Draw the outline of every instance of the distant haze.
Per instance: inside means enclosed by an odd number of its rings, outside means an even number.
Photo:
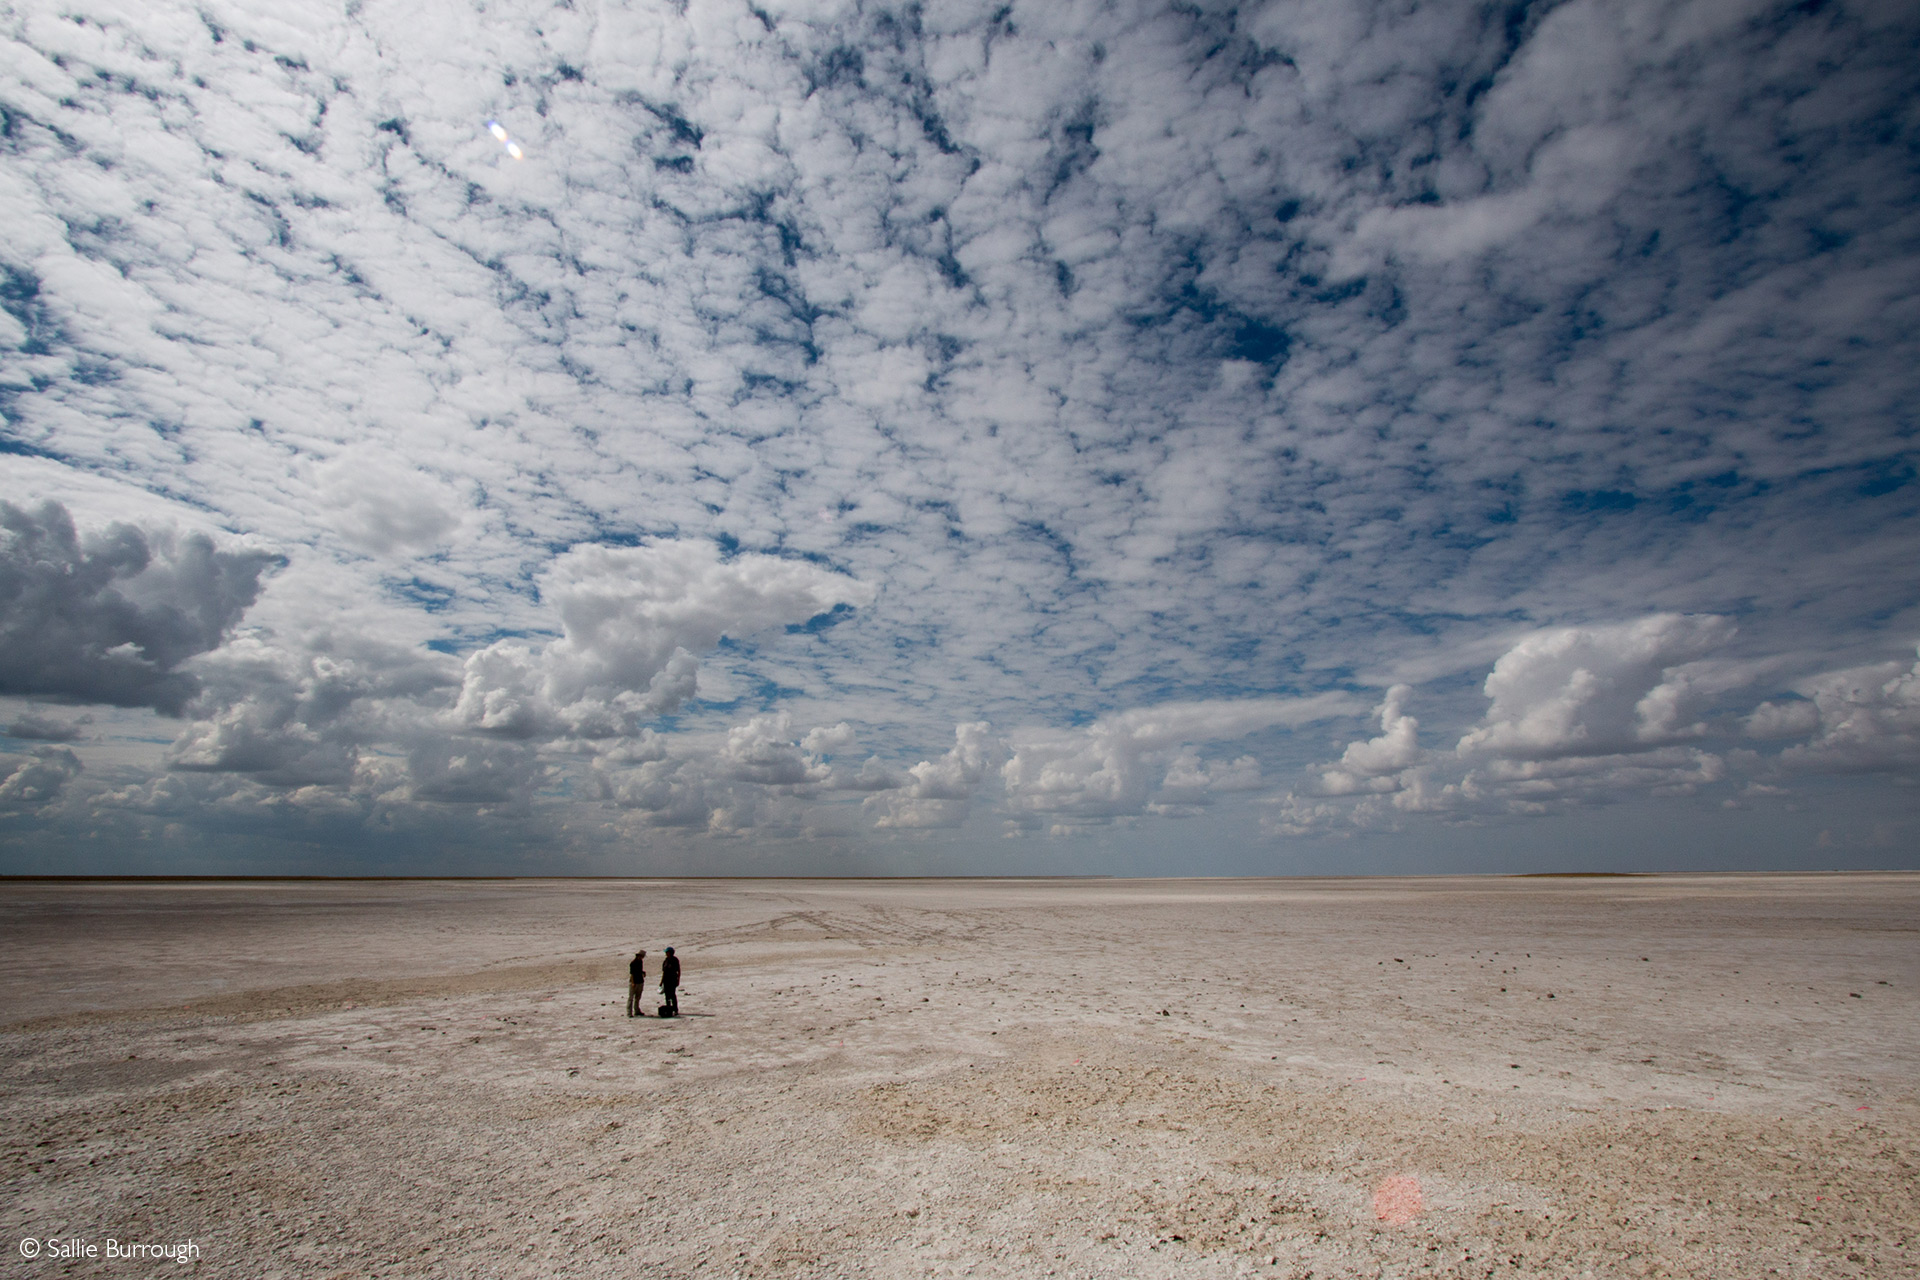
[[[79,1],[11,5],[0,33],[0,872],[1022,873],[1206,874],[1920,866],[1920,167],[1920,10],[1897,4],[1224,5],[703,3],[276,6]]]

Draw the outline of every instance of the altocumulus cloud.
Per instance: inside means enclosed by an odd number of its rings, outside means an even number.
[[[1169,833],[1153,868],[1287,869],[1309,847],[1361,861],[1412,830],[1546,831],[1600,805],[1701,826],[1750,807],[1777,862],[1856,812],[1904,814],[1916,776],[1920,236],[1914,230],[1920,25],[1910,5],[1582,1],[1498,11],[1471,4],[491,4],[483,12],[367,2],[333,13],[77,0],[8,9],[0,32],[0,762],[10,865],[54,869],[212,849],[224,865],[459,865],[887,867],[947,850],[948,865],[1063,865],[1099,839]]]

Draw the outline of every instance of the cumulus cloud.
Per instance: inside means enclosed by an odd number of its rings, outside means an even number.
[[[388,450],[362,447],[341,455],[317,470],[318,492],[339,535],[353,548],[375,556],[408,556],[428,552],[449,540],[461,526],[462,499],[451,487]]]
[[[420,744],[407,757],[412,797],[423,801],[481,805],[526,804],[534,787],[546,776],[546,769],[532,750],[521,744],[474,739],[435,738]]]
[[[1698,786],[1727,777],[1723,758],[1696,748],[1666,747],[1640,753],[1546,759],[1497,760],[1488,765],[1481,779],[1483,787],[1496,788],[1513,810],[1544,812],[1549,803],[1578,797],[1584,794],[1615,798],[1627,793],[1688,794]]]
[[[919,829],[956,827],[966,818],[971,798],[993,768],[1005,758],[1005,744],[992,736],[990,724],[984,721],[956,725],[954,746],[939,758],[919,761],[908,770],[899,789],[872,797],[865,803],[879,810],[875,825],[880,828]]]
[[[1456,748],[1460,755],[1543,760],[1572,756],[1599,756],[1641,749],[1704,733],[1704,725],[1690,718],[1702,681],[1688,664],[1723,646],[1734,634],[1733,624],[1721,617],[1659,614],[1628,623],[1594,627],[1571,627],[1536,633],[1519,641],[1497,660],[1483,687],[1491,703],[1482,722],[1463,735]]]
[[[469,657],[455,715],[469,727],[515,737],[568,733],[608,737],[631,731],[637,717],[674,711],[695,693],[698,657],[725,638],[747,638],[778,626],[800,624],[840,606],[869,604],[874,589],[809,563],[760,554],[742,554],[726,560],[711,543],[663,542],[641,547],[578,546],[557,558],[542,578],[543,595],[556,613],[564,635],[539,649],[517,641],[499,641]]]
[[[868,792],[893,790],[907,785],[907,775],[884,762],[877,756],[870,756],[856,769],[841,767],[834,768],[831,775],[831,784],[835,789]]]
[[[1292,727],[1351,712],[1353,700],[1346,694],[1331,693],[1305,698],[1273,698],[1173,703],[1134,709],[1100,718],[1082,730],[1066,733],[1028,733],[1015,736],[1012,754],[1002,769],[1008,805],[1016,815],[1070,822],[1100,822],[1145,811],[1150,802],[1165,803],[1154,796],[1178,763],[1177,753],[1198,743],[1228,741],[1272,728]],[[1189,803],[1215,788],[1197,785],[1201,779],[1219,779],[1223,789],[1235,789],[1249,775],[1245,764],[1201,766],[1197,759],[1174,772],[1174,803]]]
[[[1889,662],[1828,673],[1809,679],[1800,690],[1809,701],[1788,704],[1783,708],[1766,703],[1753,717],[1766,729],[1784,728],[1790,723],[1802,733],[1817,728],[1807,742],[1786,749],[1779,762],[1789,768],[1843,773],[1897,772],[1911,777],[1920,771],[1920,660],[1912,664]],[[1810,705],[1818,719],[1797,710]]]
[[[1259,761],[1249,754],[1229,759],[1203,760],[1194,749],[1184,749],[1174,756],[1160,784],[1160,797],[1170,803],[1198,803],[1215,794],[1256,790],[1263,784]]]
[[[81,740],[94,719],[90,714],[82,714],[69,719],[50,715],[37,709],[30,709],[17,716],[3,731],[15,739],[54,742],[69,742]]]
[[[24,759],[0,757],[0,770],[4,770],[4,776],[0,776],[0,812],[38,809],[54,802],[68,783],[83,771],[82,761],[70,750],[63,747],[43,747],[36,749]]]
[[[1418,720],[1404,712],[1412,693],[1411,685],[1399,684],[1389,689],[1385,699],[1375,710],[1383,730],[1379,737],[1350,743],[1337,763],[1320,773],[1320,790],[1329,795],[1343,795],[1366,791],[1395,791],[1401,786],[1397,775],[1418,763],[1424,754],[1417,742]]]
[[[652,733],[596,756],[591,763],[592,795],[650,826],[669,831],[698,831],[716,837],[747,835],[795,835],[809,824],[803,800],[829,778],[827,762],[792,739],[790,718],[777,713],[731,727],[718,741]]]
[[[259,595],[262,574],[283,561],[259,550],[223,551],[202,534],[149,533],[119,522],[82,538],[64,505],[50,501],[30,510],[0,500],[0,693],[62,696],[82,701],[179,713],[199,687],[193,676],[179,669],[187,659],[215,648]]]
[[[1414,690],[1397,684],[1375,710],[1382,733],[1349,743],[1338,762],[1314,767],[1306,794],[1290,793],[1262,821],[1280,835],[1398,824],[1413,814],[1465,819],[1492,813],[1545,815],[1585,804],[1688,795],[1730,776],[1725,756],[1687,743],[1707,737],[1719,699],[1753,679],[1755,665],[1715,657],[1736,635],[1732,624],[1720,617],[1657,614],[1631,622],[1543,630],[1520,637],[1496,660],[1482,687],[1489,704],[1482,718],[1463,733],[1450,757],[1424,751],[1417,742],[1418,721],[1405,712]],[[1782,717],[1767,705],[1745,717],[1745,725],[1775,725]]]
[[[790,715],[780,714],[753,717],[747,724],[731,728],[718,757],[730,776],[739,780],[774,786],[800,786],[824,782],[829,775],[828,766],[793,739]]]
[[[396,644],[348,627],[328,626],[305,635],[242,634],[200,661],[197,670],[205,689],[188,708],[193,720],[167,749],[168,767],[189,772],[238,773],[278,786],[343,785],[353,778],[367,749],[379,743],[411,745],[434,732],[431,720],[459,674],[449,657]]]
[[[832,761],[832,752],[852,745],[854,735],[844,722],[796,733],[790,714],[781,712],[754,716],[717,734],[665,734],[649,730],[592,754],[589,777],[592,794],[651,827],[701,831],[711,835],[788,834],[830,826],[841,830],[846,826],[807,803],[835,791],[877,789],[849,781]],[[878,787],[900,786],[902,775],[889,771]],[[879,764],[871,759],[863,773],[872,776]]]

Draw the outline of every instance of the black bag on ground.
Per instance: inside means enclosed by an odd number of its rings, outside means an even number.
[[[664,1004],[659,1007],[657,1016],[663,1018],[674,1016]]]

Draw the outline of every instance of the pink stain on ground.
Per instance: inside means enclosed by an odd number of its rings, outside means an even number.
[[[1421,1186],[1417,1178],[1410,1175],[1394,1175],[1384,1180],[1375,1191],[1373,1201],[1375,1216],[1391,1225],[1407,1225],[1423,1212],[1424,1207]]]

